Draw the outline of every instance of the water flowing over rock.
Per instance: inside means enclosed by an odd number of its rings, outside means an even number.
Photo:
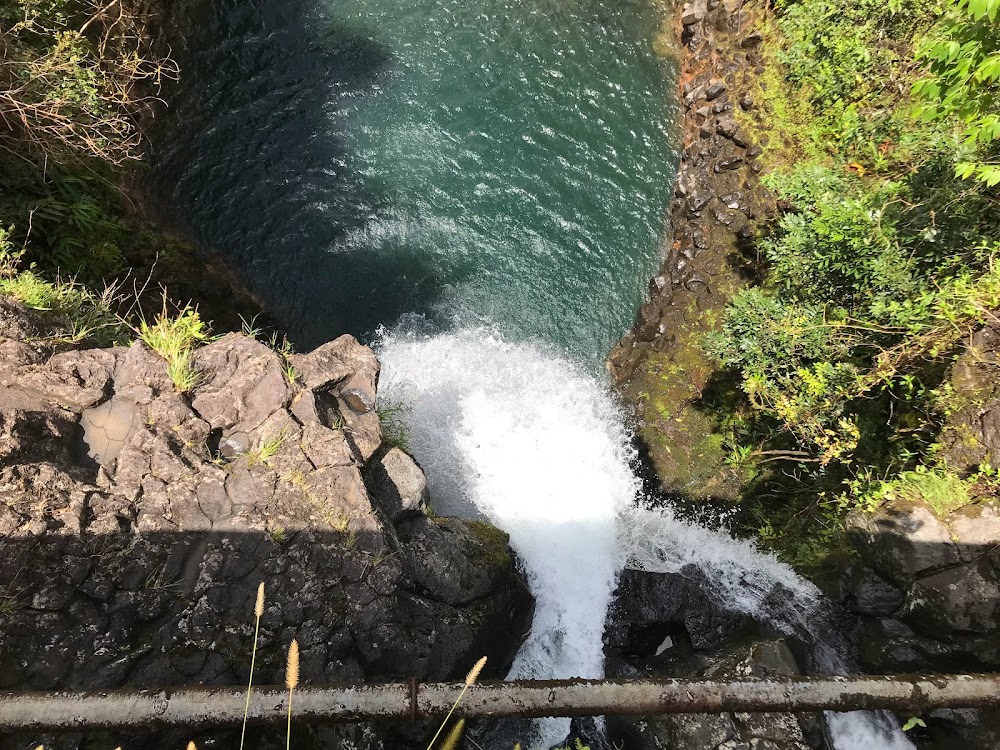
[[[535,344],[508,343],[490,330],[467,330],[430,336],[399,332],[387,334],[378,348],[385,369],[383,395],[402,407],[414,453],[426,470],[436,510],[473,518],[486,518],[509,534],[536,601],[533,624],[508,676],[514,680],[604,676],[602,633],[621,562],[616,536],[617,513],[633,502],[639,485],[631,469],[627,433],[608,392],[579,366]],[[531,746],[547,747],[563,741],[570,729],[569,719],[548,719],[537,722]]]
[[[203,347],[193,357],[200,383],[190,394],[177,393],[161,358],[142,344],[107,350],[56,350],[3,338],[0,348],[15,355],[0,360],[0,577],[0,688],[17,689],[163,687],[175,684],[242,684],[248,677],[255,595],[260,580],[267,586],[255,682],[281,682],[285,648],[298,638],[304,682],[387,678],[458,679],[485,653],[494,675],[507,669],[531,618],[531,595],[517,576],[505,534],[484,525],[429,517],[423,512],[426,495],[421,469],[399,449],[380,451],[380,424],[374,406],[379,365],[372,351],[347,336],[291,360],[301,379],[288,381],[280,355],[252,339],[232,333]],[[368,459],[383,472],[370,492],[364,480]],[[31,329],[30,315],[5,326],[6,333]],[[177,746],[179,738],[157,737],[155,746]],[[21,311],[5,304],[5,315],[17,318]]]
[[[509,343],[495,333],[480,329],[430,335],[399,331],[387,334],[378,348],[385,368],[383,394],[402,407],[414,453],[426,468],[435,503],[451,513],[486,518],[509,533],[537,602],[531,632],[514,663],[509,678],[596,677],[603,675],[605,622],[617,581],[623,582],[607,636],[609,646],[619,652],[681,633],[691,647],[705,652],[726,651],[733,636],[757,622],[806,644],[814,670],[837,674],[851,671],[849,648],[826,613],[820,592],[788,566],[725,533],[680,520],[668,509],[645,508],[639,500],[628,431],[604,384],[552,352],[535,344]],[[894,723],[877,714],[830,715],[838,750],[904,750],[911,747]],[[549,719],[536,723],[533,745],[547,746],[563,741],[571,729],[570,720]],[[751,741],[765,748],[767,728],[759,726]]]

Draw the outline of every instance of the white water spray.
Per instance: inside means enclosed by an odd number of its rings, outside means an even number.
[[[385,334],[378,349],[383,366],[380,396],[404,407],[411,449],[426,471],[436,511],[465,517],[482,515],[507,532],[525,570],[536,604],[534,624],[509,673],[509,679],[603,677],[603,629],[618,575],[626,564],[652,572],[674,572],[691,563],[702,569],[716,601],[722,606],[761,619],[788,633],[815,633],[812,620],[821,600],[818,590],[773,557],[723,533],[677,520],[669,510],[637,508],[639,483],[630,467],[630,436],[608,389],[572,362],[538,345],[506,342],[496,333],[478,329],[428,336],[403,333]],[[833,714],[829,723],[837,750],[905,750],[913,745],[873,714]],[[569,719],[548,719],[537,723],[536,745],[545,749],[569,734]]]
[[[622,562],[616,538],[616,517],[634,501],[639,484],[629,467],[628,441],[609,397],[577,367],[532,345],[513,345],[486,331],[464,331],[430,338],[396,335],[387,337],[380,348],[383,370],[379,393],[396,403],[405,405],[411,448],[428,475],[433,504],[439,512],[467,516],[476,511],[507,532],[524,567],[536,604],[534,627],[511,668],[510,679],[603,677],[603,633],[605,620]],[[569,732],[568,718],[541,721],[537,741],[542,748],[563,740]]]

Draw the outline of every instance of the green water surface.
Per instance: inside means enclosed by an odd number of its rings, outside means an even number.
[[[674,68],[651,52],[651,40],[660,20],[650,0],[226,0],[189,3],[177,17],[187,30],[176,52],[185,77],[170,95],[172,109],[154,135],[157,181],[205,243],[222,251],[270,305],[301,349],[347,331],[366,338],[380,325],[390,326],[415,313],[439,327],[491,324],[513,339],[541,338],[590,363],[600,362],[610,345],[627,329],[658,259],[659,237],[677,158],[670,133]]]

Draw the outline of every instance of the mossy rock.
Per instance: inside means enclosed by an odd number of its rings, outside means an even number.
[[[509,535],[487,522],[478,520],[472,520],[465,523],[472,535],[481,545],[479,557],[484,564],[497,567],[505,567],[510,566],[512,562],[509,547]]]

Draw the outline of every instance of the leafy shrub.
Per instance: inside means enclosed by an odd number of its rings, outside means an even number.
[[[866,190],[858,180],[821,166],[810,165],[794,171],[790,176],[775,175],[769,183],[780,195],[793,203],[798,210],[782,217],[777,235],[764,240],[761,247],[769,263],[769,285],[802,301],[831,304],[850,312],[884,297],[910,294],[915,286],[911,272],[911,258],[901,246],[895,227],[896,219],[892,203],[902,194],[902,187],[896,182],[887,182]]]
[[[795,562],[811,567],[842,545],[842,512],[851,507],[871,508],[892,492],[920,498],[941,509],[963,501],[972,488],[936,464],[938,434],[947,410],[947,369],[974,330],[1000,311],[1000,214],[989,176],[999,141],[1000,0],[776,0],[762,52],[767,66],[753,97],[766,114],[735,113],[749,133],[767,138],[765,183],[781,198],[784,212],[754,247],[761,286],[735,295],[706,346],[738,386],[730,400],[702,404],[718,418],[732,462],[750,466],[753,483],[746,489],[737,522]]]
[[[139,157],[140,132],[134,118],[137,104],[143,100],[143,88],[154,95],[165,77],[177,75],[172,61],[152,55],[145,29],[145,6],[124,0],[115,4],[114,12],[98,0],[15,0],[0,9],[0,115],[7,126],[0,133],[0,140],[19,148],[28,145],[31,150],[57,162],[92,157],[115,164]]]
[[[837,148],[854,159],[884,170],[895,159],[927,158],[934,149],[927,148],[936,139],[926,130],[914,133],[901,102],[900,81],[906,81],[913,66],[912,41],[939,11],[940,0],[791,0],[776,0],[777,19],[773,30],[784,40],[773,61],[781,68],[782,80],[770,85],[763,98],[775,109],[793,114],[794,124],[819,150],[833,153]]]
[[[28,246],[26,258],[37,265],[39,273],[68,275],[98,288],[105,278],[141,263],[126,259],[126,244],[137,256],[141,233],[127,217],[131,212],[118,187],[126,166],[142,156],[137,115],[166,79],[177,77],[176,64],[154,53],[146,28],[152,5],[141,0],[123,0],[111,4],[96,0],[9,0],[0,6],[0,224],[18,226],[18,243]]]
[[[919,114],[925,122],[959,120],[963,125],[963,158],[956,166],[956,174],[964,179],[974,176],[989,187],[1000,185],[1000,164],[990,159],[1000,135],[1000,106],[997,98],[1000,93],[1000,26],[997,22],[1000,9],[1000,0],[956,0],[935,34],[923,41],[919,48],[918,58],[929,65],[929,74],[912,84],[912,92],[920,103]],[[987,160],[975,158],[985,153]]]

